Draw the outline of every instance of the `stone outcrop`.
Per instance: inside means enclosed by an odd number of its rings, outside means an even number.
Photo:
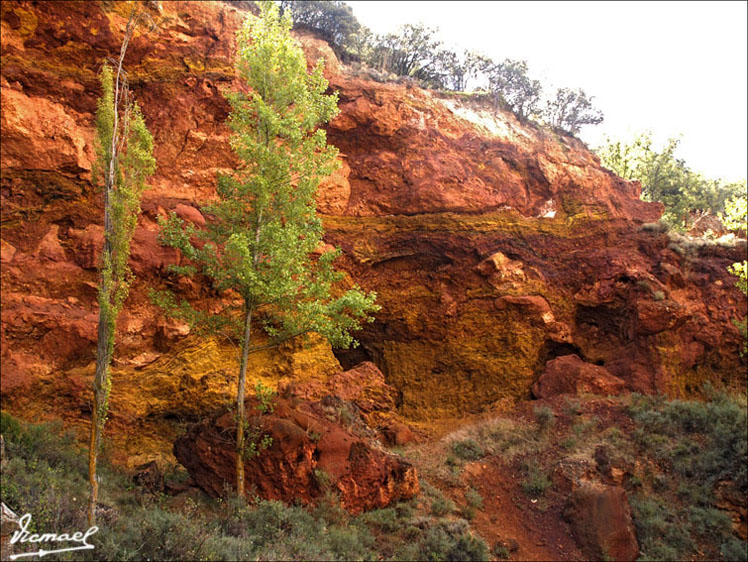
[[[363,287],[376,290],[383,308],[361,334],[362,347],[385,374],[388,382],[402,392],[402,411],[409,416],[425,418],[479,410],[488,403],[506,397],[527,397],[548,360],[574,353],[589,364],[600,365],[625,382],[627,389],[645,393],[660,392],[685,395],[706,379],[736,381],[742,368],[738,352],[740,337],[730,320],[744,313],[746,303],[725,268],[745,250],[744,242],[732,248],[715,245],[681,255],[678,239],[643,229],[623,219],[535,219],[509,211],[476,215],[444,214],[398,215],[386,217],[327,217],[327,240],[344,248],[344,266]]]
[[[578,487],[573,491],[564,516],[569,523],[580,550],[591,560],[605,560],[628,561],[636,560],[639,554],[638,543],[625,490],[618,486],[610,486],[593,481],[582,481]]]
[[[359,335],[362,346],[353,352],[334,351],[346,368],[365,360],[375,362],[393,391],[359,399],[373,409],[393,403],[408,418],[427,418],[477,411],[504,397],[527,397],[548,361],[571,354],[608,370],[633,391],[686,394],[707,379],[730,382],[740,378],[739,335],[731,320],[746,312],[746,303],[725,267],[745,255],[745,244],[690,246],[680,238],[641,226],[658,218],[662,207],[639,200],[640,185],[614,177],[580,141],[517,122],[512,115],[405,84],[382,84],[356,76],[337,61],[324,41],[302,36],[310,62],[324,56],[331,88],[339,91],[341,113],[328,127],[328,139],[340,149],[341,169],[325,182],[318,197],[328,243],[344,249],[340,264],[362,288],[377,291],[381,312]],[[1,322],[3,407],[22,417],[56,416],[83,427],[90,407],[88,393],[95,349],[97,261],[102,229],[101,199],[91,180],[95,107],[99,91],[97,72],[103,60],[116,53],[131,6],[117,2],[18,2],[2,2],[2,146]],[[137,465],[166,454],[178,421],[197,419],[224,406],[232,388],[236,354],[205,352],[186,326],[164,319],[147,297],[148,289],[169,286],[211,307],[211,288],[166,272],[181,257],[157,243],[157,218],[170,210],[199,226],[205,219],[199,206],[215,194],[216,174],[237,165],[228,145],[228,104],[220,91],[239,87],[234,71],[235,32],[245,13],[226,3],[168,2],[147,4],[157,29],[137,31],[125,60],[131,87],[154,137],[157,166],[135,234],[131,264],[137,276],[119,326],[110,425],[119,451]],[[277,385],[284,379],[325,379],[341,371],[329,348],[299,346],[258,355],[251,369],[253,378]]]
[[[346,371],[338,373],[324,380],[320,379],[303,381],[292,381],[288,387],[284,388],[283,392],[307,400],[319,400],[328,395],[333,395],[343,400],[353,403],[365,414],[371,414],[377,412],[388,412],[396,409],[397,392],[394,388],[386,383],[383,373],[371,362],[366,361],[361,363]]]
[[[267,499],[309,503],[331,490],[338,492],[342,507],[353,513],[385,507],[393,502],[410,498],[420,492],[416,469],[400,457],[387,453],[354,434],[351,430],[329,419],[324,402],[293,401],[278,399],[271,413],[259,414],[256,401],[247,401],[248,421],[258,444],[265,435],[272,439],[270,446],[248,460],[245,465],[247,491]],[[189,471],[192,478],[203,490],[214,496],[224,495],[227,486],[235,488],[235,423],[233,415],[229,412],[191,426],[186,435],[177,440],[174,447],[174,455]]]
[[[623,380],[613,375],[603,367],[583,362],[576,354],[562,356],[548,362],[544,372],[531,389],[535,398],[549,398],[556,395],[567,394],[575,395],[580,394],[617,395],[624,391],[625,385]]]

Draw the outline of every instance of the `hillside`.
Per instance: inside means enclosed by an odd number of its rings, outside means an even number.
[[[333,473],[343,506],[354,514],[418,494],[417,459],[393,456],[381,444],[432,443],[461,425],[518,408],[533,397],[551,400],[571,383],[573,392],[622,395],[632,392],[686,399],[701,395],[702,384],[744,391],[746,362],[739,354],[740,334],[730,320],[746,315],[747,304],[726,268],[746,255],[746,241],[729,244],[703,243],[666,231],[657,224],[662,205],[640,201],[641,185],[614,176],[580,140],[520,122],[509,112],[491,111],[469,97],[423,90],[411,83],[380,83],[340,63],[326,43],[306,32],[298,35],[311,65],[323,56],[331,89],[340,92],[340,115],[328,125],[328,141],[340,149],[341,169],[325,182],[317,199],[328,243],[344,250],[340,263],[350,282],[377,293],[381,311],[357,336],[362,346],[351,351],[334,350],[319,338],[252,355],[248,388],[259,380],[281,392],[274,436],[279,444],[300,427],[308,434],[294,443],[306,463],[287,467],[278,449],[252,466],[263,498],[311,501],[323,492],[312,483],[317,466]],[[24,421],[59,420],[83,437],[88,428],[96,343],[98,258],[103,241],[102,202],[92,183],[94,120],[102,60],[117,53],[130,8],[123,2],[18,2],[2,2],[1,340],[3,410]],[[244,15],[243,5],[217,2],[150,2],[156,29],[135,35],[125,59],[130,85],[154,137],[157,170],[144,197],[130,263],[137,277],[119,323],[108,434],[113,464],[130,471],[153,460],[164,470],[180,461],[203,491],[220,496],[220,477],[234,452],[206,455],[220,430],[231,425],[221,415],[236,388],[236,346],[195,336],[186,325],[165,318],[146,296],[149,289],[167,287],[207,303],[216,298],[208,287],[165,271],[181,257],[157,242],[157,218],[171,211],[199,226],[206,223],[199,206],[215,196],[216,174],[237,165],[228,143],[228,103],[220,92],[239,87],[233,67],[236,31]],[[331,394],[355,405],[362,426],[344,427],[325,397]],[[367,467],[355,463],[349,438],[367,451]],[[314,422],[325,426],[316,442],[308,436]]]

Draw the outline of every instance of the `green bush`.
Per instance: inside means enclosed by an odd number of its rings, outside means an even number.
[[[706,508],[695,506],[691,506],[689,512],[689,517],[693,530],[698,534],[702,536],[730,536],[732,529],[732,521],[728,514],[721,510],[713,508]]]
[[[734,537],[729,537],[721,546],[720,551],[725,561],[748,561],[748,545],[745,541],[741,541]]]
[[[446,560],[458,562],[460,561],[471,560],[479,561],[488,560],[489,556],[488,548],[485,542],[481,539],[472,535],[462,535],[454,546],[448,552]]]
[[[632,436],[646,454],[655,460],[663,472],[649,476],[653,492],[646,497],[642,489],[631,499],[632,510],[643,558],[656,560],[685,559],[696,553],[696,537],[703,549],[721,550],[724,556],[726,548],[733,557],[737,552],[736,543],[731,542],[732,526],[729,516],[715,505],[715,484],[720,481],[731,480],[744,495],[748,489],[746,467],[748,452],[746,432],[746,410],[744,399],[733,398],[705,389],[710,398],[706,401],[666,401],[659,397],[632,396],[629,412],[637,426]],[[683,504],[672,500],[672,491]]]
[[[454,503],[451,499],[447,498],[442,495],[432,500],[431,505],[431,513],[437,517],[441,517],[451,513],[457,508]]]
[[[575,399],[571,399],[565,396],[563,405],[565,413],[571,417],[575,416],[579,413],[581,405],[579,400]]]
[[[688,558],[696,546],[686,530],[687,519],[673,508],[655,497],[647,497],[640,494],[633,497],[631,501],[632,512],[642,553],[642,558],[648,560],[680,560]]]
[[[497,560],[508,560],[510,557],[510,553],[506,546],[500,542],[497,542],[492,549],[492,553]]]
[[[523,467],[526,475],[525,479],[520,483],[523,490],[528,496],[535,497],[543,496],[548,489],[552,486],[552,482],[542,470],[536,461],[532,460],[525,463]]]
[[[106,556],[114,560],[139,560],[144,553],[156,560],[199,560],[203,552],[203,545],[208,536],[207,529],[197,521],[193,521],[181,514],[165,511],[158,507],[151,507],[137,511],[137,517],[120,517],[112,527],[103,530],[99,533],[105,537],[106,543],[96,550],[99,556]]]
[[[402,524],[400,516],[395,508],[390,507],[382,509],[374,510],[363,514],[358,517],[358,523],[367,525],[385,532],[393,532],[398,530]]]
[[[398,551],[394,558],[398,560],[453,561],[481,561],[489,559],[488,547],[482,539],[468,534],[466,525],[463,520],[461,525],[447,522],[431,526],[416,540]]]
[[[534,413],[538,428],[539,432],[544,432],[551,428],[555,423],[555,416],[552,410],[547,406],[543,406],[534,408]]]
[[[708,402],[674,400],[666,403],[654,398],[635,395],[630,406],[630,413],[644,433],[641,442],[661,459],[670,461],[676,472],[683,477],[694,478],[710,488],[719,480],[733,480],[742,493],[748,493],[748,438],[745,431],[747,420],[745,404],[719,393]]]
[[[474,439],[466,439],[461,441],[456,441],[452,443],[452,450],[456,456],[464,460],[473,461],[478,460],[485,456],[485,451]]]
[[[469,488],[465,493],[466,500],[470,506],[476,509],[483,509],[483,498],[478,491],[473,488]]]

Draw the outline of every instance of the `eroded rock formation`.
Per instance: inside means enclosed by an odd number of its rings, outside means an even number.
[[[608,370],[632,391],[688,393],[706,380],[729,381],[740,377],[739,334],[730,321],[747,310],[725,267],[745,254],[745,245],[692,247],[680,239],[641,226],[658,218],[662,207],[639,200],[640,185],[615,177],[577,140],[518,123],[512,116],[425,91],[408,84],[383,84],[352,75],[319,39],[303,36],[310,62],[324,55],[331,88],[339,91],[341,114],[328,126],[328,139],[340,149],[341,169],[326,182],[318,196],[329,243],[343,248],[341,263],[355,283],[378,292],[381,311],[361,333],[359,350],[336,355],[346,368],[366,360],[374,361],[394,389],[390,402],[405,416],[420,419],[480,410],[502,397],[525,397],[550,360],[571,354]],[[105,58],[117,53],[130,5],[116,2],[2,2],[2,27],[2,325],[3,407],[27,419],[52,415],[84,428],[90,407],[88,393],[95,350],[97,256],[101,241],[102,204],[91,180],[95,104],[100,91],[96,74]],[[156,30],[136,34],[125,58],[130,84],[154,136],[158,169],[145,196],[130,263],[138,276],[119,326],[110,426],[119,454],[134,466],[168,453],[176,422],[198,419],[225,406],[234,382],[235,350],[196,340],[185,326],[166,320],[147,298],[148,289],[167,285],[209,305],[214,296],[207,286],[165,272],[180,256],[158,245],[156,217],[172,210],[199,226],[205,220],[198,207],[214,194],[216,173],[234,167],[225,121],[229,108],[220,91],[239,87],[233,70],[234,34],[245,13],[223,2],[149,3]],[[325,379],[342,371],[328,346],[314,341],[310,348],[297,343],[253,358],[251,376],[275,386],[284,379]]]
[[[354,434],[354,419],[341,424],[340,415],[346,403],[336,400],[311,402],[280,399],[275,401],[273,412],[261,415],[254,400],[246,402],[251,431],[258,444],[265,435],[272,439],[270,446],[248,460],[245,467],[247,492],[271,499],[308,503],[332,490],[337,491],[342,506],[352,513],[384,507],[393,502],[414,497],[420,490],[415,468],[401,458],[386,452]],[[198,485],[213,496],[224,495],[227,486],[235,487],[235,422],[232,413],[226,413],[191,426],[187,434],[176,441],[174,451],[176,457],[188,470]]]

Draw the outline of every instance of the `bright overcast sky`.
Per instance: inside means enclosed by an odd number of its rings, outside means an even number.
[[[599,126],[584,126],[580,137],[594,148],[606,137],[629,139],[636,133],[650,128],[659,142],[682,134],[678,155],[693,169],[708,176],[732,181],[746,178],[748,146],[747,35],[748,3],[744,2],[433,2],[395,2],[349,1],[358,20],[378,34],[393,31],[401,24],[420,22],[439,29],[439,38],[451,48],[479,50],[497,61],[507,58],[528,60],[530,77],[539,79],[547,91],[560,87],[580,88],[595,98],[593,103],[604,112],[605,122]]]

